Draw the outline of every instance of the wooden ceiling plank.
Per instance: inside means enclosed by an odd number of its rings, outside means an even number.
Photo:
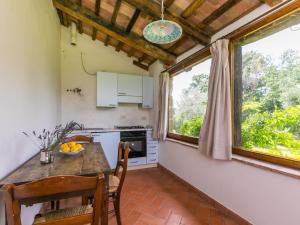
[[[147,65],[143,64],[138,61],[134,60],[133,63],[135,65],[141,68],[142,69],[146,70],[147,72],[149,69],[149,67]]]
[[[282,2],[284,0],[260,0],[264,3],[267,4],[272,7],[273,6],[274,6]]]
[[[99,16],[100,10],[100,8],[101,0],[96,0],[95,3],[95,15]],[[92,39],[92,40],[96,40],[97,36],[97,29],[93,28]],[[79,0],[81,1],[83,0]],[[81,7],[81,4],[80,5]]]
[[[184,18],[187,18],[193,14],[197,9],[201,7],[201,5],[206,1],[204,0],[195,0],[182,12],[181,16]]]
[[[166,9],[165,10],[165,14],[164,12],[165,19],[173,21],[179,24],[182,28],[184,33],[188,35],[198,42],[203,45],[208,45],[210,41],[210,37],[207,33],[206,35],[205,30],[198,29],[200,28],[198,27],[193,25],[180,16],[177,16],[173,14]],[[161,16],[161,8],[160,4],[152,0],[145,3],[145,0],[123,0],[126,2],[130,4],[138,9],[142,12],[144,12],[155,19],[159,19]]]
[[[71,16],[94,28],[119,41],[120,41],[133,48],[144,53],[161,60],[164,62],[174,64],[176,59],[175,55],[171,54],[160,48],[148,42],[142,38],[137,35],[133,34],[128,34],[116,27],[112,26],[98,16],[93,12],[87,8],[78,6],[77,4],[68,0],[53,0],[54,6],[59,9]]]
[[[220,16],[230,9],[242,0],[229,0],[222,5],[222,6],[215,10],[215,11],[202,21],[202,25],[199,26],[200,28],[204,26],[207,26],[215,20]]]

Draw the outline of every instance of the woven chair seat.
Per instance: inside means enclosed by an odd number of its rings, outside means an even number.
[[[84,206],[80,206],[72,208],[61,209],[56,211],[53,211],[42,214],[38,214],[35,218],[33,224],[38,224],[42,223],[49,222],[66,218],[70,217],[77,216],[85,214],[89,214],[93,212],[93,208],[92,205],[86,205]]]
[[[117,191],[120,181],[120,179],[116,176],[110,175],[109,178],[109,193],[112,193]]]

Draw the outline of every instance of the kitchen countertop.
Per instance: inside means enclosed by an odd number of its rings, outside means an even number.
[[[88,131],[93,133],[94,132],[112,132],[129,131],[145,131],[149,130],[149,131],[153,129],[149,127],[147,127],[145,128],[130,129],[126,129],[112,128],[91,128],[77,129],[74,131]]]

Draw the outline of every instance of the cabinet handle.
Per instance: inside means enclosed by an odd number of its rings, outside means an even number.
[[[138,163],[138,161],[132,161],[134,162],[130,162],[133,163]]]
[[[118,92],[118,95],[127,95],[127,93],[123,92]]]
[[[113,107],[117,105],[113,104],[109,104],[109,106],[112,106]]]
[[[153,162],[157,160],[155,159],[153,159],[148,161]]]

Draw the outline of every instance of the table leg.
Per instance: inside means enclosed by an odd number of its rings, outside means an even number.
[[[102,216],[101,221],[101,225],[108,225],[108,214],[109,198],[109,174],[105,174],[105,187],[104,200],[104,204]]]

